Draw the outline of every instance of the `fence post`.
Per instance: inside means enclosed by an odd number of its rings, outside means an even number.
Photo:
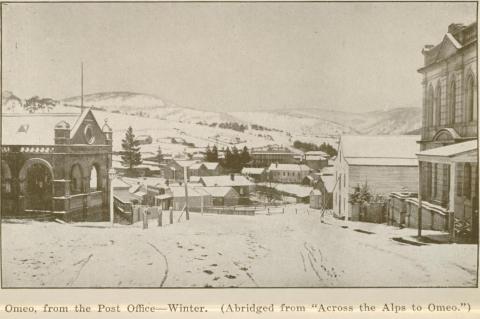
[[[282,210],[282,214],[285,214],[285,208],[283,206]]]
[[[163,212],[161,207],[159,207],[158,209],[157,207],[158,221],[158,226],[161,227],[162,227],[163,219],[162,221],[163,217]]]
[[[267,208],[267,215],[270,215],[270,208]]]
[[[149,228],[148,227],[148,215],[147,217],[148,212],[148,208],[143,208],[145,209],[142,209],[143,226],[142,228],[145,229]]]
[[[454,212],[452,211],[448,211],[449,232],[450,234],[450,242],[453,243],[455,242],[455,221]]]
[[[169,213],[170,224],[173,224],[173,206],[170,206],[170,215]]]
[[[297,208],[295,208],[295,214],[297,214]]]

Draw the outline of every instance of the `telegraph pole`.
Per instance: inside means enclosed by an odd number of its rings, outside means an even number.
[[[187,183],[188,177],[187,166],[184,166],[184,179],[185,195],[185,199],[186,203],[185,204],[186,220],[189,220],[189,213],[188,196],[188,187]]]
[[[81,62],[81,111],[83,114],[84,106],[84,83],[83,66],[83,62]]]

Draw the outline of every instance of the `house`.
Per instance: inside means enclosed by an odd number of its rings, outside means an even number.
[[[277,145],[271,145],[265,147],[253,148],[250,150],[251,164],[252,167],[267,167],[274,163],[289,164],[296,163],[299,161],[295,157],[296,154],[286,147],[282,147]]]
[[[152,144],[153,140],[151,136],[149,135],[140,135],[135,138],[139,143],[140,145],[151,144]]]
[[[250,194],[255,191],[255,184],[249,180],[245,176],[239,175],[232,174],[228,175],[212,176],[207,176],[201,177],[200,182],[203,186],[210,187],[233,187],[240,197],[239,203],[244,203],[248,203]]]
[[[322,193],[317,189],[313,189],[310,193],[309,201],[310,207],[311,208],[316,209],[320,209],[323,207],[322,204]]]
[[[420,145],[422,150],[417,154],[420,165],[420,178],[418,202],[420,202],[422,215],[434,214],[443,218],[446,224],[449,213],[453,214],[454,224],[468,232],[470,237],[476,240],[478,232],[478,141],[477,42],[477,22],[468,25],[451,24],[441,42],[435,46],[427,45],[422,51],[424,58],[424,65],[417,71],[423,75],[423,112]]]
[[[333,192],[336,186],[336,181],[335,176],[331,175],[321,175],[319,179],[316,183],[314,188],[320,191],[320,192],[322,196],[322,204],[325,209],[332,209],[333,207]]]
[[[335,216],[351,216],[351,206],[349,199],[355,188],[360,185],[367,184],[371,193],[378,195],[387,195],[392,192],[404,189],[415,193],[418,189],[418,163],[416,155],[420,148],[417,142],[419,136],[413,135],[401,135],[365,136],[345,135],[340,138],[337,157],[335,161],[335,185],[333,200],[333,208]]]
[[[328,166],[328,160],[329,156],[327,153],[320,151],[309,151],[304,154],[304,164],[314,170],[320,170],[324,167]]]
[[[221,165],[217,162],[198,162],[189,166],[189,176],[216,176],[221,175],[222,171],[222,169]]]
[[[250,178],[255,182],[257,183],[266,181],[267,177],[267,169],[262,167],[244,167],[241,172],[241,174]]]
[[[175,210],[183,210],[186,203],[185,186],[171,186],[166,190],[165,194],[157,195],[155,205],[167,209],[171,207]],[[200,211],[202,207],[212,207],[212,196],[208,193],[196,187],[192,187],[188,186],[187,193],[188,191],[188,200],[189,208],[193,211]]]
[[[190,172],[188,171],[191,166],[198,163],[197,161],[191,160],[187,160],[173,159],[168,162],[164,167],[163,165],[163,177],[167,179],[176,181],[179,180],[183,181],[184,177],[184,170],[187,169],[187,176],[190,176]]]
[[[85,109],[80,113],[62,114],[52,113],[28,114],[2,113],[2,138],[1,183],[2,215],[19,217],[26,216],[30,217],[45,214],[67,221],[94,221],[107,220],[110,195],[110,182],[108,178],[108,172],[112,166],[112,130],[106,122],[101,127],[90,109]]]
[[[232,187],[202,187],[203,190],[210,194],[212,198],[212,202],[213,206],[234,206],[239,204],[240,196],[236,190]]]
[[[268,169],[269,175],[272,182],[287,183],[296,183],[300,184],[304,179],[308,175],[313,171],[309,167],[303,164],[286,164],[272,163]]]

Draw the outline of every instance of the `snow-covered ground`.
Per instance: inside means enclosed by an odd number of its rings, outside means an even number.
[[[112,229],[105,223],[87,223],[65,224],[25,221],[4,221],[2,227],[3,287],[257,287],[334,287],[357,286],[361,287],[394,286],[410,287],[455,286],[475,286],[477,251],[476,245],[434,244],[415,246],[392,241],[393,237],[409,238],[415,234],[415,230],[368,223],[348,222],[348,228],[342,228],[346,223],[328,216],[323,224],[317,211],[298,204],[286,207],[285,214],[246,216],[215,215],[192,213],[189,222],[174,216],[175,223],[161,228],[156,226],[156,220],[151,220],[148,229],[142,231],[141,224],[126,226],[117,225]],[[432,231],[425,231],[425,234],[439,234]],[[164,224],[169,223],[164,215]]]

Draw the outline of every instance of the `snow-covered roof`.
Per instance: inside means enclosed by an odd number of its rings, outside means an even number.
[[[217,169],[217,168],[219,165],[219,163],[217,162],[203,162],[203,163],[208,170],[213,170]]]
[[[321,195],[321,192],[317,189],[313,189],[310,193],[310,195]]]
[[[328,157],[330,156],[326,153],[322,151],[309,151],[304,154],[307,156],[317,156]]]
[[[120,178],[115,178],[112,182],[113,188],[123,188],[128,189],[132,186],[131,185],[127,183]]]
[[[185,197],[185,187],[183,186],[170,186],[169,189],[173,197]],[[205,196],[205,194],[200,193],[196,191],[196,188],[190,187],[188,187],[188,196],[191,197]]]
[[[192,160],[175,160],[175,161],[179,166],[184,167],[189,167],[199,162]]]
[[[418,160],[415,158],[347,158],[346,161],[349,165],[356,166],[418,166]]]
[[[330,193],[333,192],[335,186],[336,180],[335,181],[335,176],[327,175],[325,175],[320,177],[326,190]]]
[[[478,150],[478,140],[472,140],[470,141],[453,144],[446,146],[431,149],[416,153],[420,156],[432,156],[451,157],[465,153]]]
[[[417,142],[421,136],[413,135],[379,135],[375,136],[355,135],[343,135],[340,140],[340,151],[347,162],[351,165],[390,165],[409,166],[416,165],[413,160],[416,159],[416,154],[419,150],[419,145]]]
[[[189,182],[197,183],[199,182],[201,177],[199,176],[190,176],[189,178]]]
[[[255,184],[249,180],[241,175],[234,175],[233,178],[229,175],[222,175],[218,176],[205,176],[200,178],[203,182],[205,186],[251,186]]]
[[[248,174],[259,175],[265,172],[266,169],[265,168],[249,167],[244,167],[241,172],[243,174]]]
[[[2,116],[2,145],[54,145],[54,129],[56,124],[63,121],[67,123],[72,129],[80,115],[79,113],[70,113],[66,114],[54,113],[16,114],[3,113]]]
[[[193,165],[189,166],[189,169],[200,169],[203,165],[204,167],[203,163],[194,163],[196,164],[191,164]]]
[[[236,191],[231,187],[204,187],[200,188],[202,189],[212,196],[213,197],[225,197],[228,193],[232,191],[236,193]]]
[[[303,164],[280,164],[272,163],[268,169],[268,170],[273,171],[311,171],[311,169],[307,166]]]

